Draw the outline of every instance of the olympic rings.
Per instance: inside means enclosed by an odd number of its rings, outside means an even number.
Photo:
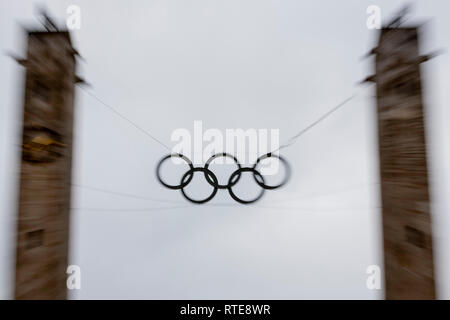
[[[227,157],[233,159],[237,165],[239,170],[241,167],[241,166],[238,161],[237,158],[229,154],[225,153],[218,153],[209,158],[206,162],[204,168],[207,169],[208,169],[210,163],[215,159],[219,157]],[[229,185],[220,185],[219,183],[218,188],[221,189],[225,189],[229,187],[230,183],[233,183],[230,185],[234,185],[239,181],[241,174],[240,176],[240,172],[235,181],[231,182],[230,180],[228,184]],[[209,183],[214,186],[209,178],[208,173],[207,175],[205,171],[205,177],[208,182]]]
[[[258,158],[256,162],[253,167],[256,171],[256,168],[260,162],[260,161],[270,157],[278,158],[284,165],[286,169],[286,171],[285,176],[283,180],[280,184],[273,186],[269,186],[265,185],[264,181],[265,180],[261,178],[262,182],[257,179],[257,175],[254,175],[255,180],[258,184],[260,186],[265,189],[272,190],[272,189],[276,189],[284,185],[289,181],[290,175],[291,172],[289,163],[283,158],[277,155],[271,154],[273,153],[268,153]]]
[[[227,153],[219,153],[212,156],[208,159],[203,167],[194,167],[191,160],[182,154],[174,153],[166,156],[161,159],[156,168],[156,174],[160,183],[166,187],[173,190],[180,189],[182,194],[189,201],[198,204],[202,204],[211,200],[216,194],[219,189],[227,189],[231,197],[236,201],[242,204],[250,204],[259,200],[264,194],[265,190],[273,190],[285,185],[288,181],[290,177],[291,171],[289,164],[283,157],[269,153],[259,157],[253,167],[242,167],[235,156]],[[183,174],[179,185],[170,185],[163,181],[160,175],[160,171],[162,163],[172,157],[178,157],[184,160],[189,165],[189,170]],[[265,180],[262,174],[257,170],[257,166],[261,163],[261,161],[269,157],[278,158],[281,163],[285,166],[285,176],[282,181],[282,182],[277,185],[271,186],[265,184]],[[243,172],[251,172],[257,184],[262,188],[260,193],[253,200],[243,200],[236,195],[232,189],[238,182]],[[195,172],[203,172],[206,180],[213,188],[212,192],[207,198],[200,200],[192,199],[185,193],[184,188],[192,181]],[[226,185],[219,184],[218,179],[214,173],[208,168],[212,161],[219,157],[227,157],[233,159],[238,168],[230,176]]]
[[[181,189],[187,185],[188,184],[189,184],[193,177],[192,173],[188,180],[183,183],[183,182],[179,185],[173,186],[165,183],[160,176],[160,168],[163,162],[168,159],[172,157],[178,157],[186,161],[190,168],[190,170],[194,169],[194,167],[190,159],[183,155],[174,153],[175,154],[170,154],[162,158],[158,164],[156,168],[156,174],[159,181],[162,184],[166,187],[170,189]]]
[[[216,194],[219,187],[217,178],[214,174],[213,172],[206,168],[201,167],[197,167],[191,169],[184,174],[181,180],[183,187],[181,187],[181,191],[184,197],[188,200],[194,203],[199,204],[205,203],[212,199],[215,195]],[[186,186],[187,185],[183,182],[189,174],[188,182],[192,179],[193,175],[193,173],[198,171],[203,171],[205,175],[205,177],[207,176],[211,176],[214,184],[211,183],[214,187],[213,191],[210,196],[202,200],[196,200],[189,197],[188,197],[184,191],[184,186]]]
[[[240,168],[231,174],[230,178],[229,179],[228,190],[231,197],[236,201],[242,204],[250,204],[255,202],[260,199],[263,195],[265,191],[264,187],[259,194],[255,199],[251,200],[243,200],[237,197],[234,193],[232,189],[233,184],[231,183],[234,176],[239,175],[240,178],[241,172],[252,172],[255,177],[258,176],[263,182],[264,184],[264,179],[262,175],[257,171],[253,168],[245,167],[247,168]],[[257,182],[256,178],[255,179]]]

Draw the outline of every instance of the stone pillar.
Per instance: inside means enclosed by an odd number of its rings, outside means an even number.
[[[435,299],[431,225],[426,144],[424,127],[420,64],[427,59],[419,55],[419,28],[386,28],[381,30],[378,46],[372,51],[376,56],[376,75],[370,78],[377,84],[378,131],[381,185],[385,275],[385,290],[387,299]]]
[[[26,71],[24,98],[19,203],[17,223],[17,239],[15,285],[15,299],[65,299],[67,294],[66,279],[66,271],[68,259],[69,222],[71,190],[72,140],[74,101],[74,85],[77,80],[75,73],[76,60],[69,33],[56,31],[52,32],[30,31],[28,37],[27,59],[20,61]]]

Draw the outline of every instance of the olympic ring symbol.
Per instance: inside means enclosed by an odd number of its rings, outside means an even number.
[[[253,167],[242,167],[235,156],[227,153],[219,153],[214,155],[208,159],[203,167],[194,167],[192,161],[182,154],[175,153],[167,155],[160,160],[156,168],[156,175],[160,183],[167,188],[175,190],[181,190],[182,194],[187,200],[196,204],[203,204],[213,199],[219,189],[227,189],[231,197],[236,201],[242,204],[250,204],[259,200],[264,194],[265,190],[271,190],[279,188],[285,185],[289,180],[291,172],[289,164],[283,157],[269,153],[259,157]],[[182,159],[189,165],[189,170],[183,174],[179,185],[171,185],[163,181],[160,174],[161,166],[163,162],[172,157],[177,157]],[[266,158],[276,158],[285,166],[285,176],[281,183],[273,186],[267,185],[263,176],[257,169],[258,165]],[[249,200],[244,200],[238,197],[232,189],[239,181],[243,172],[248,172],[252,173],[255,181],[261,188],[261,192],[253,199]],[[205,179],[213,188],[213,190],[209,196],[204,199],[199,200],[193,199],[186,194],[184,188],[192,181],[195,172],[203,172]],[[227,184],[219,184],[217,176],[208,168],[212,161],[219,157],[227,157],[231,159],[235,162],[237,169],[230,176]]]

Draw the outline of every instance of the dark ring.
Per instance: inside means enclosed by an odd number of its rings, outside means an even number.
[[[214,174],[213,172],[208,169],[201,167],[195,167],[197,168],[192,168],[184,174],[181,180],[181,191],[184,197],[188,200],[194,203],[199,204],[205,203],[209,201],[214,197],[217,192],[218,188],[218,182],[217,178]],[[212,185],[214,189],[210,196],[205,199],[201,200],[196,200],[189,197],[188,197],[184,191],[184,187],[190,182],[185,183],[183,182],[185,178],[189,175],[188,181],[189,181],[193,178],[194,172],[198,172],[196,171],[202,171],[206,174],[211,176],[213,180],[214,184]]]
[[[237,158],[230,154],[226,153],[217,153],[209,158],[206,162],[204,168],[208,170],[209,165],[215,158],[220,157],[227,157],[233,159],[237,165],[240,170],[241,166],[237,159]],[[205,171],[205,178],[210,185],[215,186],[209,177],[209,176]],[[216,186],[220,189],[225,189],[229,187],[230,186],[229,184],[225,185],[221,185],[219,184]],[[240,172],[236,179],[232,182],[231,186],[235,185],[239,180],[241,176]]]
[[[263,182],[264,184],[264,177],[257,171],[253,168],[247,167],[243,167],[245,168],[240,168],[233,172],[230,177],[229,180],[228,185],[228,190],[231,197],[236,201],[242,204],[250,204],[255,202],[259,200],[263,195],[266,189],[262,188],[260,193],[255,199],[251,200],[243,200],[237,197],[232,190],[232,186],[233,186],[231,183],[234,177],[242,172],[252,172],[254,176],[258,176]]]
[[[257,178],[257,175],[254,175],[254,178],[258,185],[265,189],[272,190],[272,189],[276,189],[284,185],[288,182],[290,177],[291,171],[290,167],[287,161],[282,157],[278,155],[275,155],[271,153],[267,154],[263,155],[257,159],[256,163],[254,164],[253,169],[255,169],[255,173],[256,172],[260,173],[256,170],[257,165],[259,164],[261,160],[271,157],[273,157],[277,158],[284,164],[286,169],[285,176],[283,180],[280,184],[273,186],[267,186],[262,178],[260,182]],[[262,176],[261,173],[260,176]]]
[[[194,169],[193,165],[190,159],[185,156],[181,154],[173,153],[175,154],[170,154],[162,158],[158,164],[156,168],[156,174],[159,181],[162,184],[166,187],[170,189],[180,189],[184,187],[188,184],[189,184],[193,177],[193,176],[192,172],[191,175],[187,181],[178,185],[173,186],[168,184],[164,182],[160,176],[160,168],[163,162],[168,159],[172,157],[178,157],[186,161],[189,166],[191,170]]]

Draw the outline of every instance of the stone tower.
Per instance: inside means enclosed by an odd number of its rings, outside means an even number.
[[[15,280],[15,299],[66,299],[66,272],[68,261],[68,250],[71,190],[72,140],[74,105],[74,84],[80,80],[75,76],[76,52],[72,46],[70,36],[66,30],[61,32],[55,29],[51,31],[28,31],[27,58],[19,61],[26,71],[24,97],[22,143],[19,202],[17,225],[16,269]]]
[[[385,290],[387,299],[435,299],[430,209],[426,144],[424,127],[420,64],[428,59],[419,55],[419,29],[415,27],[400,28],[386,27],[380,33],[378,46],[373,51],[376,62],[376,75],[368,78],[377,84],[378,136],[380,165],[385,274]]]

